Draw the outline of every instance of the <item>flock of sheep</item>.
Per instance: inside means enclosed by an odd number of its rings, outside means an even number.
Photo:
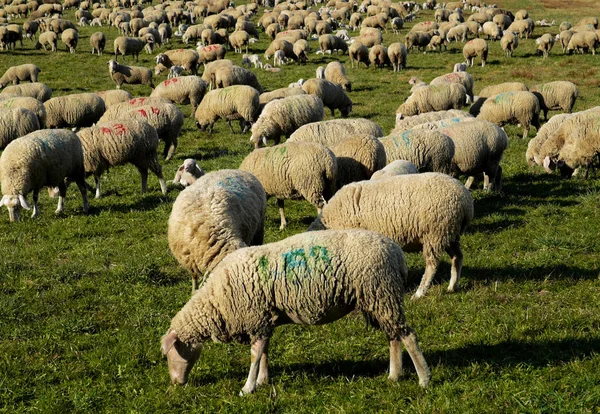
[[[61,5],[16,0],[0,9],[0,23],[8,23],[8,17],[29,15],[25,24],[0,26],[0,47],[10,50],[25,39],[37,39],[36,47],[55,53],[58,34],[71,54],[77,50],[78,26],[60,17],[63,10],[75,7],[79,26],[111,24],[122,33],[114,42],[114,57],[107,65],[117,90],[52,97],[50,87],[38,82],[41,70],[34,63],[9,68],[0,79],[0,178],[3,196],[0,203],[8,208],[10,221],[19,220],[23,208],[39,215],[38,198],[42,187],[59,196],[57,213],[63,212],[67,185],[74,180],[82,195],[84,212],[88,211],[86,176],[95,176],[95,198],[101,197],[100,176],[111,167],[131,163],[140,171],[142,192],[147,190],[148,169],[158,177],[163,194],[168,191],[157,153],[161,141],[165,160],[174,157],[185,118],[178,105],[190,104],[197,127],[210,133],[218,120],[239,121],[242,134],[250,130],[254,148],[237,169],[205,173],[192,158],[184,161],[173,180],[186,187],[174,202],[168,225],[168,242],[174,256],[192,275],[193,297],[175,317],[162,343],[172,381],[184,384],[207,339],[251,341],[252,363],[243,394],[268,381],[268,341],[275,327],[286,323],[317,324],[333,321],[356,309],[364,313],[369,322],[385,331],[390,343],[390,379],[397,380],[401,374],[401,343],[405,346],[415,366],[421,386],[428,386],[430,372],[413,331],[405,322],[402,305],[407,271],[402,249],[422,251],[427,267],[413,298],[425,296],[444,252],[452,258],[449,291],[457,290],[464,258],[459,238],[474,217],[474,203],[469,191],[476,177],[483,174],[485,190],[498,191],[502,184],[501,158],[509,143],[503,124],[520,123],[524,139],[532,125],[538,133],[529,143],[526,161],[567,174],[595,166],[600,140],[600,107],[571,114],[578,95],[576,84],[562,80],[529,87],[518,81],[485,87],[476,97],[473,77],[466,70],[478,55],[485,66],[489,41],[499,41],[509,57],[522,39],[533,35],[535,24],[524,9],[516,13],[470,0],[441,4],[428,0],[423,5],[372,0],[361,3],[330,0],[327,4],[311,5],[303,1],[279,3],[258,17],[258,3],[231,7],[227,0],[170,1],[155,6],[112,0],[110,7],[89,1],[67,0]],[[314,78],[266,92],[251,69],[281,69],[262,62],[259,55],[247,55],[249,45],[259,36],[258,26],[273,39],[264,56],[277,66],[289,60],[310,61],[310,40],[318,40],[320,53],[348,53],[352,63],[404,69],[411,49],[443,49],[451,41],[466,42],[463,51],[465,62],[428,83],[413,77],[411,95],[397,108],[395,127],[387,136],[378,124],[366,119],[350,118],[352,83],[340,61],[317,68]],[[305,233],[263,245],[267,197],[276,197],[281,216],[281,229],[286,228],[285,199],[305,199],[315,206],[318,216]],[[598,44],[598,20],[590,17],[574,25],[564,22],[558,37],[565,51],[594,52]],[[118,63],[119,56],[150,52],[179,34],[184,43],[200,40],[199,48],[166,50],[157,55],[155,69]],[[405,42],[382,46],[382,30],[400,30],[424,9],[434,9],[435,21],[419,22],[405,35]],[[127,84],[144,84],[154,89],[149,97],[135,98],[120,87]],[[107,37],[100,31],[91,36],[92,53],[103,54]],[[536,40],[540,53],[547,57],[556,38],[545,35]],[[240,67],[224,58],[227,50],[245,54]],[[169,78],[155,87],[152,77],[168,70]],[[324,122],[325,108],[342,117]],[[548,120],[548,110],[564,111]],[[349,38],[348,31],[360,30],[358,37]],[[452,177],[468,176],[466,185]],[[26,199],[33,192],[33,207]]]

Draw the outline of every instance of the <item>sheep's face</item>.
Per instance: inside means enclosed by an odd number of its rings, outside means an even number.
[[[0,202],[0,206],[6,205],[9,213],[9,218],[11,222],[19,221],[22,207],[29,210],[30,206],[22,195],[4,195]]]
[[[208,125],[207,123],[199,121],[196,121],[196,126],[203,132],[205,132]]]
[[[170,377],[172,385],[173,384],[185,385],[187,383],[189,374],[192,368],[199,357],[201,352],[201,347],[194,349],[180,341],[175,331],[170,330],[162,338],[162,343],[161,348],[163,355],[167,356]]]
[[[108,62],[109,72],[112,73],[116,72],[117,66],[117,62],[113,60],[111,60]]]

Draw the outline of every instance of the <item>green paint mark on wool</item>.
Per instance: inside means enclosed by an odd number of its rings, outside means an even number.
[[[282,263],[271,263],[275,266],[271,267],[268,258],[265,256],[260,257],[258,264],[258,272],[261,281],[265,283],[269,281],[284,278],[288,281],[293,282],[299,282],[310,277],[320,275],[327,274],[331,266],[331,259],[328,251],[326,247],[317,245],[309,248],[308,251],[303,248],[292,249],[281,254]]]
[[[268,260],[266,256],[262,256],[259,260],[258,270],[261,281],[265,282],[265,283],[269,281],[270,277],[269,267],[268,269],[269,264]]]
[[[403,145],[407,147],[410,146],[411,142],[410,138],[408,138],[412,135],[412,131],[406,131],[402,133],[401,132],[400,137],[402,140]],[[397,149],[400,145],[396,135],[392,135],[392,139]]]
[[[224,188],[240,198],[244,196],[244,186],[238,181],[232,177],[228,177],[224,179],[217,182],[216,185],[218,187]]]
[[[496,96],[495,101],[496,104],[500,104],[507,101],[511,100],[514,94],[514,92],[505,92],[507,93],[503,93]]]

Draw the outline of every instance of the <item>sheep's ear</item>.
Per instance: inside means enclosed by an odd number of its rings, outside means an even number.
[[[266,147],[268,144],[266,136],[263,136],[262,139],[263,145]]]
[[[251,136],[250,138],[250,142],[254,142],[254,136]]]
[[[183,165],[179,167],[173,181],[175,183],[179,183],[181,179],[183,173],[184,167]]]
[[[176,332],[170,330],[167,334],[162,337],[161,352],[162,350],[163,355],[167,355],[169,351],[179,339]]]
[[[22,208],[27,209],[25,210],[30,210],[31,208],[24,196],[21,194],[19,194],[19,200]]]
[[[6,195],[4,195],[0,201],[0,207],[6,205],[7,205],[8,201],[8,196]]]

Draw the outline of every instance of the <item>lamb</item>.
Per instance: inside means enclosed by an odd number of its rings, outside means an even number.
[[[469,177],[465,185],[469,189],[474,180],[476,174],[484,173],[484,190],[493,191],[500,191],[502,183],[501,179],[502,169],[499,164],[504,152],[508,145],[508,138],[503,129],[489,122],[478,119],[470,122],[462,122],[437,130],[450,137],[454,141],[455,150],[452,162],[453,175],[463,174]]]
[[[470,98],[472,102],[474,98],[473,87],[474,89],[474,81],[472,75],[468,73],[463,71],[464,72],[455,72],[442,75],[435,78],[430,82],[430,85],[435,85],[448,84],[455,83],[463,85],[466,91],[466,93]]]
[[[576,100],[578,96],[578,90],[576,85],[568,81],[555,81],[547,83],[533,86],[530,91],[535,94],[539,101],[541,110],[543,110],[545,119],[548,120],[548,110],[561,110],[568,113],[571,113]]]
[[[408,50],[403,44],[397,42],[389,45],[388,49],[387,49],[389,61],[390,61],[393,67],[394,72],[399,71],[406,68],[407,64]]]
[[[70,53],[75,53],[79,38],[78,30],[74,29],[67,29],[61,33],[61,40],[65,45],[67,49]]]
[[[213,270],[206,283],[173,319],[169,329],[162,339],[161,349],[169,362],[169,372],[173,383],[185,384],[194,363],[198,360],[203,342],[211,338],[222,342],[249,339],[252,345],[252,362],[247,380],[240,394],[252,393],[256,387],[268,383],[268,348],[270,337],[275,327],[284,323],[319,324],[335,321],[354,309],[362,311],[373,326],[380,326],[387,336],[390,344],[390,380],[396,381],[402,373],[400,340],[404,344],[415,366],[422,388],[429,384],[430,371],[419,347],[415,332],[406,324],[403,311],[403,281],[407,276],[407,269],[401,249],[390,240],[374,232],[352,230],[305,233],[263,246],[240,249],[230,254]],[[336,285],[339,294],[331,294],[331,284]],[[213,292],[222,292],[218,299]],[[289,315],[282,318],[273,315]]]
[[[302,86],[302,89],[308,94],[315,95],[322,99],[324,105],[330,109],[332,116],[335,116],[335,109],[339,109],[342,117],[346,118],[352,110],[352,102],[343,90],[341,86],[335,83],[322,79],[308,79]]]
[[[403,17],[397,16],[399,17],[394,17],[391,21],[391,27],[395,35],[398,35],[400,30],[402,29],[404,25],[404,20],[401,18]]]
[[[109,69],[109,73],[119,90],[122,84],[141,84],[146,85],[153,89],[154,89],[154,85],[152,81],[152,70],[148,68],[137,66],[128,66],[117,63],[114,59],[108,62]]]
[[[550,135],[560,127],[560,125],[572,116],[571,112],[566,114],[559,114],[552,117],[538,130],[536,136],[530,140],[526,153],[526,159],[529,165],[532,166],[536,164],[542,168],[544,165],[544,157],[539,153],[542,146],[546,141]]]
[[[43,103],[34,98],[28,97],[20,97],[16,96],[14,97],[6,95],[0,95],[0,108],[21,108],[26,109],[34,113],[36,116],[40,126],[45,126],[46,115],[46,111]]]
[[[242,126],[242,133],[246,132],[247,124],[253,124],[257,120],[259,109],[259,92],[250,86],[244,85],[235,85],[220,89],[216,89],[207,93],[197,108],[195,112],[196,125],[203,131],[208,127],[211,134],[214,122],[220,118],[224,118],[227,122],[232,133],[234,133],[231,123],[232,120],[239,120],[245,124]]]
[[[9,143],[18,138],[40,129],[40,124],[38,118],[35,113],[27,109],[18,107],[10,108],[2,107],[2,103],[6,101],[0,101],[0,130],[0,149],[4,149]]]
[[[242,66],[247,66],[249,69],[253,64],[255,68],[263,68],[263,64],[260,59],[260,56],[256,54],[248,55],[249,54],[244,54],[242,58]]]
[[[345,119],[336,119],[332,120],[308,123],[300,127],[289,136],[287,142],[312,142],[321,144],[330,147],[348,138],[355,136],[366,136],[378,138],[384,135],[381,127],[372,121],[361,118],[349,118]]]
[[[551,34],[547,33],[536,39],[536,42],[538,54],[542,54],[544,58],[547,58],[554,44],[554,38]]]
[[[92,48],[92,50],[91,54],[95,54],[96,52],[99,56],[103,53],[106,43],[106,37],[104,33],[102,32],[94,32],[90,37],[90,44]]]
[[[280,230],[284,230],[287,225],[284,213],[284,200],[302,198],[314,205],[319,213],[325,203],[335,192],[337,168],[336,157],[330,150],[321,144],[302,142],[288,142],[271,147],[255,149],[242,162],[239,169],[251,173],[260,181],[264,188],[267,196],[275,196],[280,211],[281,221]],[[280,99],[268,105],[284,101]]]
[[[65,130],[39,130],[26,135],[10,143],[4,150],[0,158],[0,178],[3,197],[0,201],[0,206],[4,205],[8,207],[10,221],[19,221],[21,209],[31,209],[25,197],[33,190],[33,211],[32,218],[37,217],[39,212],[38,203],[39,192],[41,188],[47,186],[59,188],[59,199],[56,214],[63,213],[67,186],[66,179],[76,182],[83,198],[83,212],[88,213],[87,190],[85,180],[85,172],[83,162],[83,154],[81,142],[73,132]]]
[[[482,63],[482,67],[484,67],[486,63],[488,54],[488,46],[486,41],[482,39],[473,39],[468,42],[463,48],[463,55],[467,64],[472,67],[476,56],[481,57]]]
[[[172,182],[175,184],[179,184],[184,187],[187,187],[191,185],[198,179],[206,174],[198,165],[195,159],[187,158],[183,163],[178,169],[174,178]]]
[[[57,52],[57,46],[58,36],[53,31],[48,31],[43,33],[39,36],[38,40],[35,45],[36,51],[43,47],[46,52],[49,46],[51,52]]]
[[[363,62],[367,68],[370,63],[368,56],[369,52],[368,48],[360,42],[356,41],[350,45],[349,51],[349,55],[351,62],[351,67],[354,68],[354,62],[358,63],[357,64],[357,68],[359,67],[359,63]]]
[[[273,57],[273,65],[276,66],[282,66],[286,64],[287,60],[287,59],[283,50],[278,50],[274,52]]]
[[[468,117],[473,117],[470,114],[460,110],[456,110],[452,109],[453,110],[428,112],[419,115],[411,116],[403,119],[402,114],[397,114],[394,132],[402,132],[411,129],[417,125],[449,118]]]
[[[10,95],[26,97],[31,97],[36,99],[42,102],[44,102],[51,98],[52,91],[47,85],[37,82],[32,83],[8,86],[0,93],[0,95]]]
[[[318,96],[306,94],[307,95],[295,95],[275,100],[266,104],[256,123],[252,127],[252,135],[249,141],[254,142],[256,149],[262,144],[267,145],[267,139],[274,140],[275,144],[279,144],[281,135],[289,136],[301,126],[313,122],[321,121],[324,116],[324,107],[323,102]]]
[[[230,253],[246,246],[259,245],[263,244],[266,207],[266,194],[259,180],[248,172],[237,170],[219,170],[199,177],[194,183],[181,192],[175,201],[168,222],[168,238],[170,249],[179,263],[192,273],[192,292],[197,290],[199,276],[202,283],[205,275],[212,270]]]
[[[133,99],[133,96],[128,92],[124,90],[118,89],[110,90],[98,92],[95,93],[99,96],[104,100],[106,109],[107,109],[114,105],[118,103],[125,102]]]
[[[539,120],[540,105],[536,96],[530,92],[524,91],[512,91],[490,97],[483,104],[477,118],[495,123],[500,126],[504,124],[517,121],[524,128],[523,139],[526,138],[531,124],[538,129],[540,128],[540,118]]]
[[[96,93],[82,93],[80,94],[74,94],[56,97],[48,100],[44,104],[46,111],[46,128],[63,128],[67,127],[74,128],[79,128],[88,127],[97,122],[104,113],[106,108],[103,100]]]
[[[514,91],[529,91],[528,87],[522,82],[504,82],[504,83],[493,85],[488,86],[482,89],[479,93],[474,102],[469,109],[469,113],[473,116],[477,116],[479,114],[481,107],[487,98],[503,93]]]
[[[261,93],[263,89],[254,73],[244,68],[233,65],[224,65],[216,70],[211,77],[211,84],[218,88],[223,88],[234,85],[247,85],[252,87]]]
[[[186,71],[196,76],[199,62],[199,54],[196,50],[182,49],[177,49],[175,50],[169,50],[156,56],[156,60],[155,73],[157,76],[161,73],[174,65],[178,65],[184,67]]]
[[[420,87],[411,94],[404,103],[400,105],[396,112],[397,114],[396,119],[406,116],[411,116],[420,114],[425,112],[438,111],[452,109],[460,109],[465,105],[467,93],[463,85],[456,83],[448,83],[450,84],[429,85]]]
[[[512,57],[514,51],[518,46],[519,42],[518,37],[513,32],[505,31],[501,40],[501,46],[504,52],[506,57]]]
[[[114,46],[115,58],[114,60],[118,62],[118,56],[119,54],[123,56],[130,55],[134,56],[137,63],[139,54],[142,50],[146,49],[148,53],[151,53],[155,40],[153,36],[148,34],[141,38],[135,38],[123,36],[120,36],[115,39],[113,46]]]
[[[384,180],[364,181],[347,185],[338,191],[325,206],[322,212],[307,230],[361,228],[376,231],[390,238],[406,249],[422,245],[422,250],[426,263],[426,269],[418,289],[413,296],[415,300],[425,295],[436,272],[441,254],[446,251],[452,259],[451,277],[448,292],[457,290],[461,272],[463,255],[460,246],[460,237],[474,216],[473,200],[468,190],[457,180],[447,175],[439,173],[423,173],[396,176]]]
[[[419,172],[438,172],[448,174],[452,173],[452,161],[455,151],[454,144],[450,137],[438,131],[434,131],[422,129],[414,129],[401,132],[393,132],[389,135],[380,139],[386,154],[386,159],[388,164],[397,160],[406,160],[414,164]]]
[[[41,71],[39,67],[33,64],[22,64],[24,65],[13,66],[6,70],[0,79],[0,88],[3,88],[10,83],[14,85],[18,85],[22,81],[29,81],[33,83],[38,81],[38,76]]]
[[[129,163],[133,164],[140,172],[142,184],[142,193],[146,192],[147,188],[148,168],[158,177],[162,192],[166,194],[167,188],[157,156],[157,150],[159,139],[156,130],[145,121],[133,119],[126,119],[99,123],[93,127],[80,130],[77,134],[82,144],[84,155],[84,165],[86,174],[93,174],[96,186],[95,198],[99,199],[101,195],[100,186],[100,178],[103,172],[112,167]]]
[[[405,160],[397,160],[390,163],[382,169],[375,172],[370,178],[372,181],[379,180],[399,175],[410,174],[417,174],[418,170],[416,166],[410,162]]]
[[[374,172],[383,168],[386,164],[386,153],[382,144],[377,138],[366,135],[358,135],[344,139],[330,147],[330,149],[336,157],[337,166],[336,183],[336,188],[341,188],[347,184],[358,181],[367,180],[372,176]]]
[[[206,92],[207,86],[206,82],[197,76],[184,76],[165,80],[154,89],[150,96],[164,98],[180,104],[186,104],[190,103],[192,107],[192,113],[195,112]]]

